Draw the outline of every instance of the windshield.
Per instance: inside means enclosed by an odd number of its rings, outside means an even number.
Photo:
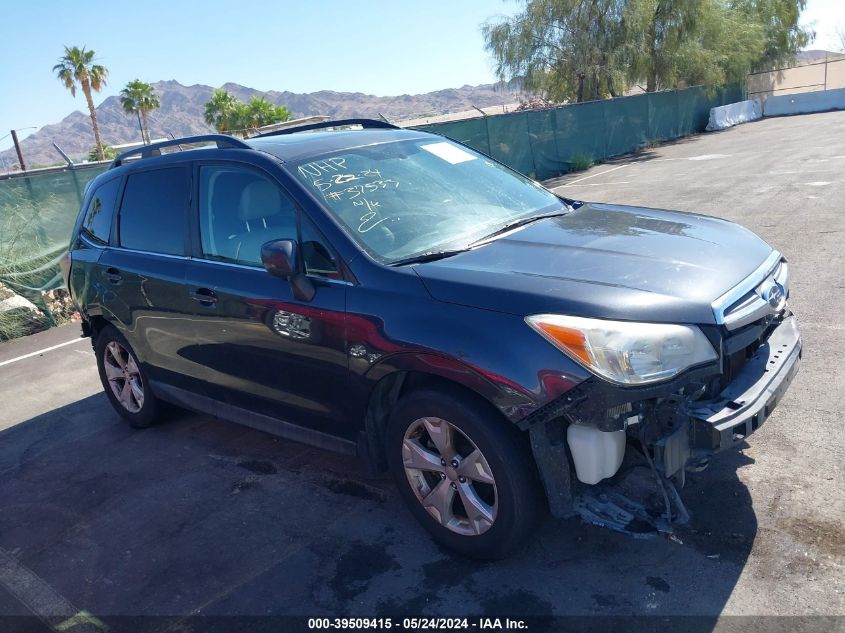
[[[563,202],[545,189],[476,152],[445,140],[419,139],[345,150],[295,165],[298,176],[345,226],[356,241],[378,260],[388,264],[428,254],[463,249],[505,225],[531,216],[565,209]]]

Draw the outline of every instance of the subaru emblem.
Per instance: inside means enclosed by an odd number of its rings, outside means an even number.
[[[778,308],[784,297],[784,289],[782,285],[776,282],[763,294],[763,299],[767,301],[773,308]]]

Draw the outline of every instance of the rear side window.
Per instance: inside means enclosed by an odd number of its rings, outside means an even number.
[[[93,194],[86,210],[81,229],[84,235],[93,241],[103,244],[108,244],[111,230],[112,220],[120,181],[118,177],[99,185]]]
[[[174,167],[136,173],[128,177],[119,216],[119,226],[120,244],[124,247],[149,252],[177,255],[184,255],[185,216],[188,200],[188,191],[187,170],[182,167]]]

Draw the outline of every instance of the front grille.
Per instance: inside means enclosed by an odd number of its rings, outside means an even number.
[[[724,389],[744,367],[747,361],[768,338],[780,320],[774,315],[767,315],[733,332],[723,340],[723,352],[724,356],[723,371],[719,381],[720,389]]]
[[[789,271],[787,262],[779,253],[773,252],[757,270],[713,303],[714,315],[718,324],[723,325],[728,331],[734,331],[754,323],[767,316],[772,316],[784,310],[789,290]]]

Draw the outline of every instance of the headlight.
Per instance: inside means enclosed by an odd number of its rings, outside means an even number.
[[[525,322],[566,354],[593,372],[614,382],[628,385],[650,383],[671,378],[690,366],[718,359],[716,351],[699,328],[693,326],[615,321],[551,314],[527,316]]]

